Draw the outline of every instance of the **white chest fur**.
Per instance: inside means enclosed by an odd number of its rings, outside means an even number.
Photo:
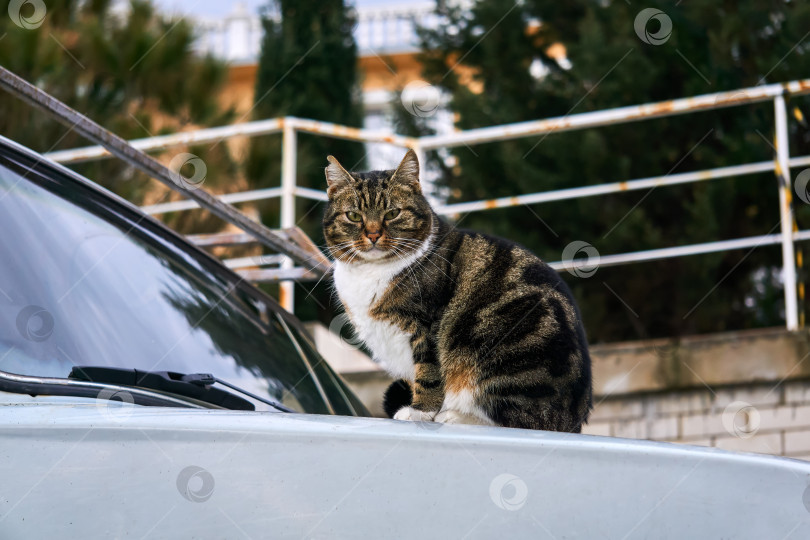
[[[370,316],[369,311],[384,294],[394,277],[424,254],[429,244],[429,238],[419,250],[403,259],[398,259],[392,262],[364,262],[347,264],[339,261],[335,261],[334,282],[341,300],[349,312],[356,332],[372,352],[374,361],[379,363],[394,377],[414,380],[414,367],[410,340],[411,336],[389,322],[376,320]]]

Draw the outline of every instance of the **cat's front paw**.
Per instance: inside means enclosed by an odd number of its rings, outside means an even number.
[[[400,409],[395,413],[393,418],[397,420],[401,420],[423,422],[432,422],[436,413],[435,411],[431,412],[424,412],[409,406],[407,406]]]
[[[483,425],[496,425],[490,420],[486,420],[474,415],[453,410],[443,410],[435,416],[435,422],[450,424],[460,424]]]

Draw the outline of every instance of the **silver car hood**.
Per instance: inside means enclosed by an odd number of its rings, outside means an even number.
[[[48,399],[17,396],[0,402],[0,538],[386,538],[810,538],[810,464],[796,460],[655,442],[501,428],[410,423],[391,420],[291,414],[112,406],[110,402],[68,398]]]

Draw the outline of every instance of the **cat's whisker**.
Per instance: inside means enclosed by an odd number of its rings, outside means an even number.
[[[330,245],[337,245],[344,244],[348,242],[352,242],[352,240],[347,240],[347,241],[335,243],[330,244],[328,243],[323,245],[319,245],[319,247],[326,247]]]
[[[312,294],[317,287],[323,280],[326,276],[333,272],[333,268],[328,271],[323,273],[322,275],[315,284],[309,291],[307,295],[305,296],[304,300],[308,299]]]
[[[415,263],[420,265],[421,268],[424,264],[421,259],[424,259],[428,261],[447,278],[452,280],[430,257],[435,255],[437,257],[452,265],[447,259],[436,253],[431,250],[426,255],[415,262]],[[402,242],[411,252],[415,252],[424,242],[420,242],[412,244]],[[411,240],[409,239],[403,239],[406,240]]]
[[[431,246],[428,251],[426,255],[430,256],[434,255],[439,258],[443,260],[449,264],[452,265],[450,261],[436,252],[442,249],[449,251],[445,248],[440,248],[437,246]],[[421,246],[423,242],[418,241],[414,244],[409,244],[409,247],[412,246],[417,248]],[[412,241],[409,239],[401,239],[400,241],[404,240],[407,241]]]
[[[337,243],[329,245],[328,243],[325,247],[327,248],[334,247],[338,247],[344,245],[348,245],[354,243],[354,240],[348,240],[346,241]]]
[[[420,268],[424,269],[424,264],[423,259],[429,262],[441,273],[449,280],[454,283],[456,282],[446,273],[434,262],[429,257],[424,257],[420,260],[415,262],[420,265]]]
[[[339,244],[334,244],[336,245],[331,245],[317,246],[320,250],[329,251],[331,251],[335,249],[340,249],[338,248],[343,247]]]
[[[449,253],[455,253],[455,251],[443,246],[439,245],[435,243],[431,247],[431,252],[440,251],[445,251]],[[394,237],[390,239],[405,242],[412,242],[420,246],[423,242],[423,240],[412,239],[408,238]]]
[[[331,246],[327,246],[326,248],[330,254],[341,251],[348,247],[352,246],[354,242],[352,241],[349,241]]]
[[[347,260],[347,264],[350,264],[359,256],[360,252],[359,250],[355,249],[352,253],[352,254],[348,261]]]
[[[423,271],[423,272],[427,270],[427,267],[425,265],[425,261],[429,262],[442,274],[449,280],[455,284],[456,282],[448,275],[434,262],[428,257],[422,257],[422,258],[414,262],[418,269]]]
[[[340,248],[336,249],[328,254],[330,256],[334,258],[335,259],[339,259],[341,255],[347,251],[352,247],[350,246],[345,246]]]
[[[408,273],[408,279],[411,283],[411,287],[413,287],[417,292],[419,296],[420,306],[423,302],[423,298],[421,294],[421,289],[418,282],[412,271]],[[407,291],[406,283],[398,283],[394,282],[393,285],[394,289]]]
[[[420,300],[420,305],[424,305],[424,300],[422,296],[421,289],[419,282],[410,264],[404,268],[409,272],[412,281],[419,294]],[[400,260],[404,261],[405,259],[403,255],[399,254],[394,247],[394,253]]]
[[[328,253],[333,253],[338,252],[352,246],[349,244],[347,245],[330,247],[328,250]]]
[[[405,246],[411,248],[421,248],[424,244],[424,240],[418,240],[401,238],[391,237],[390,239],[393,244]],[[432,252],[433,246],[430,246]]]

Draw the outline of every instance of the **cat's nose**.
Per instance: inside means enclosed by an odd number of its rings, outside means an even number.
[[[381,235],[381,233],[378,229],[377,231],[368,231],[367,230],[366,235],[373,244],[377,242]]]

